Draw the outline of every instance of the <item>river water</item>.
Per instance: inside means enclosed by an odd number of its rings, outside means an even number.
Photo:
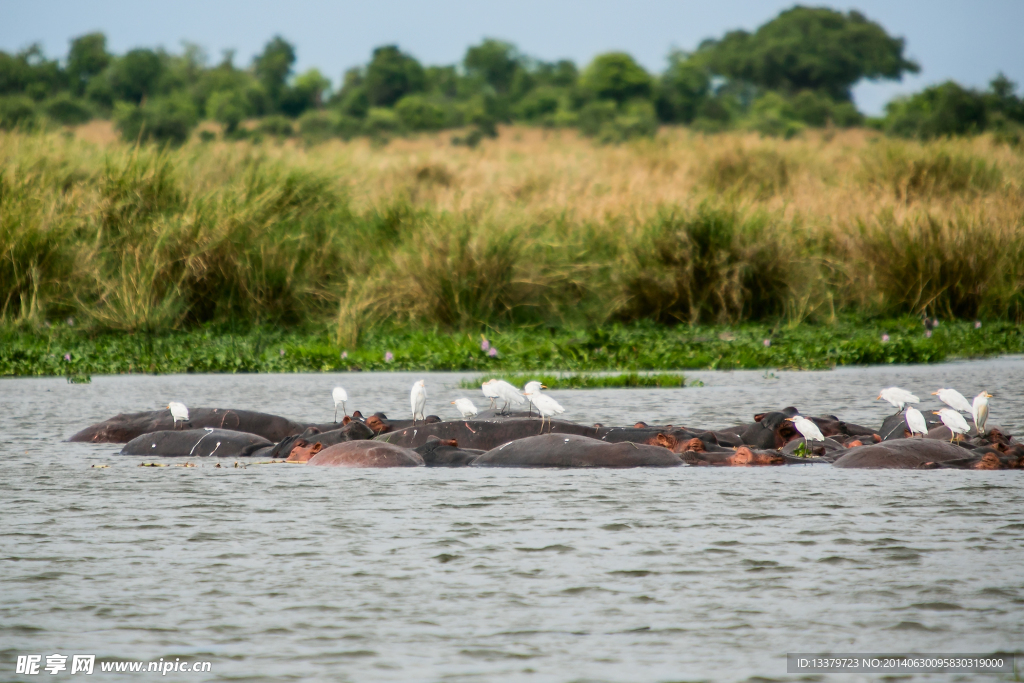
[[[59,379],[0,379],[0,680],[32,680],[13,673],[17,654],[96,654],[100,660],[196,660],[213,662],[209,675],[169,675],[170,680],[295,681],[717,681],[786,680],[786,652],[1021,652],[1024,641],[1024,472],[838,470],[827,466],[605,471],[477,470],[473,469],[357,470],[271,465],[140,468],[141,458],[117,456],[118,446],[62,443],[70,433],[119,412],[160,408],[175,399],[189,404],[262,410],[313,421],[331,420],[330,389],[342,383],[352,398],[347,408],[406,417],[411,383],[426,378],[429,412],[454,418],[452,399],[475,393],[456,389],[460,373],[97,377],[88,385],[70,385]],[[876,427],[892,408],[874,399],[881,387],[896,384],[924,395],[949,385],[970,396],[985,388],[993,393],[991,422],[1024,433],[1024,359],[1011,358],[923,367],[877,367],[818,372],[693,372],[706,386],[674,390],[552,391],[574,420],[609,424],[666,423],[718,427],[749,420],[752,413],[793,404],[807,414],[828,413]],[[978,675],[921,675],[908,680],[979,680]],[[875,680],[850,673],[802,680]]]

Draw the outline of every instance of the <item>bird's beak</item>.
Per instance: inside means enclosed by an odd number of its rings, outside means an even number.
[[[935,392],[931,392],[931,395],[938,395],[939,392],[937,391]]]
[[[877,398],[876,396],[876,400],[878,400],[882,399],[882,397],[880,394]]]
[[[933,415],[934,414],[936,415],[941,414],[937,411],[931,411]]]
[[[994,395],[990,393],[986,392],[985,391],[985,396],[988,398],[994,397]]]
[[[453,402],[450,402],[450,404],[455,404],[455,401],[451,401]]]
[[[547,389],[548,387],[545,385],[541,385],[542,390],[543,389]]]

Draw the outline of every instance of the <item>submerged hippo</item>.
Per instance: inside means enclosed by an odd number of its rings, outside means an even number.
[[[910,469],[917,468],[927,462],[941,463],[947,461],[961,459],[969,456],[970,452],[962,447],[939,440],[918,438],[883,441],[882,443],[859,446],[849,449],[833,463],[836,468],[871,468]]]
[[[743,446],[733,451],[707,451],[696,449],[684,451],[681,455],[682,459],[690,465],[701,466],[740,466],[745,467],[783,465],[787,462],[786,458],[777,451],[769,450],[758,450]]]
[[[315,466],[362,468],[421,467],[425,465],[423,458],[414,451],[382,442],[361,440],[344,442],[325,448],[311,457],[306,464]]]
[[[367,440],[373,438],[374,432],[366,425],[357,421],[351,421],[341,428],[323,431],[314,426],[308,428],[300,434],[286,438],[279,442],[268,455],[273,458],[289,458],[292,452],[297,449],[307,449],[315,444],[321,445],[317,450],[345,441],[360,440]]]
[[[477,467],[562,468],[621,468],[644,467],[679,467],[684,463],[676,454],[663,447],[628,442],[611,443],[584,436],[568,434],[546,434],[519,439],[490,450],[474,459],[470,466]]]
[[[125,455],[200,457],[210,456],[223,457],[248,457],[272,446],[271,442],[258,435],[230,430],[207,428],[187,430],[165,430],[144,434],[128,442],[119,453]]]
[[[475,449],[460,449],[456,440],[443,440],[431,437],[422,445],[414,449],[423,459],[427,467],[462,467],[467,466],[478,456],[486,451]]]
[[[429,438],[434,437],[444,440],[455,440],[464,448],[490,450],[508,442],[532,436],[540,435],[542,427],[539,419],[509,419],[501,421],[485,420],[459,420],[416,426],[381,435],[375,439],[410,448],[416,448],[426,443]],[[661,428],[610,427],[590,426],[553,419],[543,425],[544,433],[585,436],[611,443],[628,442],[660,446],[679,451],[683,443],[698,435],[681,427],[665,431]]]
[[[164,430],[210,428],[230,430],[258,435],[273,442],[277,442],[289,436],[301,433],[306,427],[283,417],[246,410],[207,408],[189,409],[189,418],[187,422],[175,425],[169,409],[134,413],[122,413],[102,422],[91,425],[70,437],[69,442],[126,443],[141,435]]]

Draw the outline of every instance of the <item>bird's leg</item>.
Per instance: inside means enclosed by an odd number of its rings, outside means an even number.
[[[345,407],[345,403],[343,400],[342,405],[343,411],[345,416],[348,417],[347,410],[346,405]]]
[[[334,417],[334,422],[337,423],[337,405],[336,405]]]

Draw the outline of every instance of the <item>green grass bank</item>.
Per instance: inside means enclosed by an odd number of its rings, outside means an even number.
[[[904,318],[869,322],[850,320],[828,325],[770,326],[766,325],[666,327],[654,324],[609,325],[585,330],[521,328],[487,333],[488,350],[483,349],[481,334],[434,331],[371,331],[363,336],[357,349],[340,347],[332,331],[288,332],[278,328],[255,328],[243,333],[209,327],[152,334],[90,331],[62,323],[39,329],[8,327],[0,329],[0,376],[64,376],[83,379],[92,375],[128,373],[203,373],[419,370],[476,371],[484,375],[553,371],[584,373],[604,371],[630,372],[699,369],[823,369],[841,365],[923,363],[1024,352],[1024,330],[1009,322],[943,322],[928,335],[918,319]]]

